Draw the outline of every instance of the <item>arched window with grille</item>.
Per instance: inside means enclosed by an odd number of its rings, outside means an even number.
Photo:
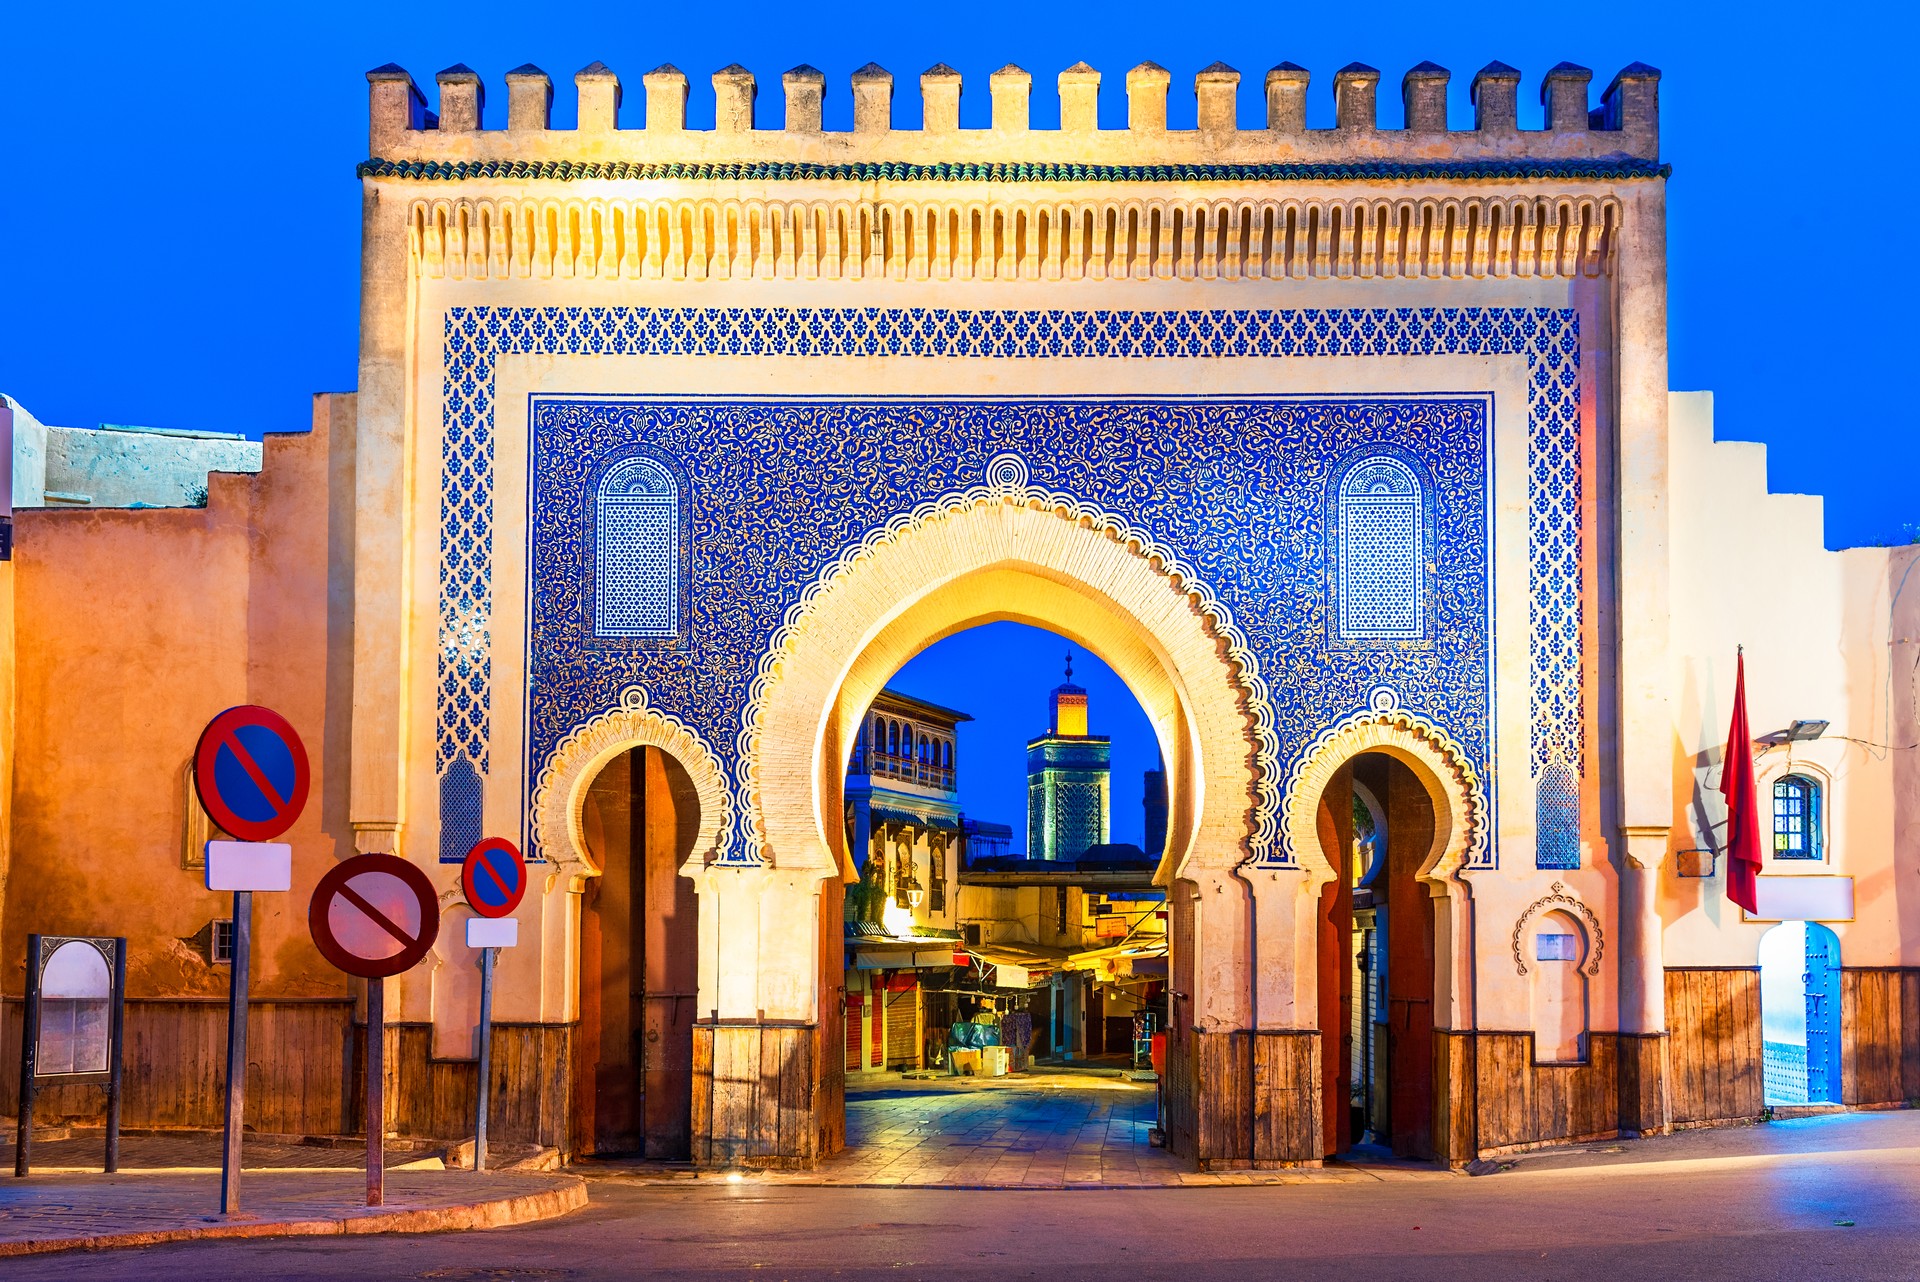
[[[1819,860],[1823,858],[1821,826],[1822,793],[1819,782],[1802,775],[1786,775],[1773,784],[1773,855],[1776,860]]]
[[[1342,640],[1361,641],[1420,639],[1425,634],[1426,544],[1426,502],[1420,479],[1409,465],[1390,453],[1362,458],[1346,470],[1339,483],[1333,524],[1337,634]]]
[[[647,457],[630,457],[609,469],[600,482],[595,505],[595,635],[605,638],[663,639],[678,636],[681,621],[680,486],[664,464]]]

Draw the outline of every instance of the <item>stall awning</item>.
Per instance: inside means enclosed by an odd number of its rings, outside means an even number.
[[[874,807],[869,812],[873,820],[885,823],[912,826],[927,829],[958,831],[957,820],[943,816],[923,815],[891,808]]]
[[[1162,935],[1137,938],[1107,947],[1073,953],[1062,965],[1065,970],[1095,972],[1103,977],[1116,978],[1132,974],[1163,976],[1167,973],[1168,942],[1166,937]]]
[[[1060,970],[1068,954],[1066,949],[1030,944],[995,943],[968,945],[967,951],[993,968],[995,987],[1021,989],[1039,986],[1049,981],[1053,974]]]
[[[952,968],[968,963],[965,953],[956,951],[951,947],[932,949],[921,947],[894,947],[874,946],[863,943],[857,950],[855,956],[855,970],[892,970]]]
[[[929,927],[907,935],[891,935],[881,923],[869,922],[848,923],[846,944],[854,951],[854,968],[861,970],[940,968],[969,965],[970,961],[957,931]]]

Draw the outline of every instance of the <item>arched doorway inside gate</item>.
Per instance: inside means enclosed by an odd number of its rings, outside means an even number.
[[[998,1076],[1004,1066],[1017,1082],[1028,1068],[1140,1071],[1147,1067],[1152,1033],[1165,1026],[1166,944],[1165,892],[1153,883],[1166,842],[1167,790],[1154,726],[1124,681],[1096,655],[1053,631],[1002,620],[955,632],[923,649],[891,677],[874,700],[849,754],[844,802],[847,848],[854,878],[844,896],[847,939],[845,1066],[851,1090],[891,1089],[898,1071]],[[948,949],[914,943],[951,939]]]
[[[1435,971],[1435,904],[1421,876],[1432,855],[1437,827],[1433,797],[1409,764],[1386,752],[1370,751],[1354,756],[1333,773],[1322,796],[1318,819],[1321,847],[1336,876],[1322,891],[1319,919],[1319,999],[1322,1058],[1323,1135],[1328,1155],[1363,1146],[1388,1146],[1395,1155],[1422,1159],[1435,1156],[1432,1132]]]
[[[1763,1039],[1763,1082],[1766,1105],[1839,1103],[1841,1099],[1840,1010],[1841,967],[1839,941],[1832,929],[1818,923],[1788,920],[1770,929],[1762,936],[1758,951]]]
[[[637,746],[621,752],[603,765],[586,790],[581,818],[582,842],[599,875],[589,878],[581,902],[578,1029],[574,1046],[574,1133],[576,1153],[684,1160],[689,1156],[694,1021],[697,995],[697,906],[693,883],[678,872],[697,840],[701,809],[693,782],[679,759],[655,746]]]

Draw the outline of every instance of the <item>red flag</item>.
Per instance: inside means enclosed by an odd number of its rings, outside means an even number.
[[[1762,861],[1762,843],[1751,737],[1746,704],[1744,676],[1744,653],[1738,657],[1733,715],[1725,751],[1720,789],[1726,800],[1728,814],[1726,844],[1727,855],[1726,892],[1729,899],[1750,913],[1757,912],[1757,879]]]

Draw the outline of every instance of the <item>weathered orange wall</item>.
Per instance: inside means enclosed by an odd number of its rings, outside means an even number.
[[[314,768],[314,787],[305,814],[285,839],[295,848],[292,893],[255,895],[254,993],[263,997],[346,995],[348,982],[321,959],[308,938],[305,908],[324,870],[353,851],[346,798],[351,688],[353,396],[316,396],[312,433],[269,436],[261,474],[213,476],[206,509],[122,510],[23,510],[16,515],[15,596],[17,687],[11,866],[0,922],[0,976],[7,994],[23,993],[25,939],[29,932],[128,936],[128,996],[224,995],[228,969],[209,965],[189,940],[230,909],[230,897],[205,891],[202,872],[183,867],[186,814],[184,770],[201,729],[215,713],[237,703],[261,703],[283,712],[302,735]]]

